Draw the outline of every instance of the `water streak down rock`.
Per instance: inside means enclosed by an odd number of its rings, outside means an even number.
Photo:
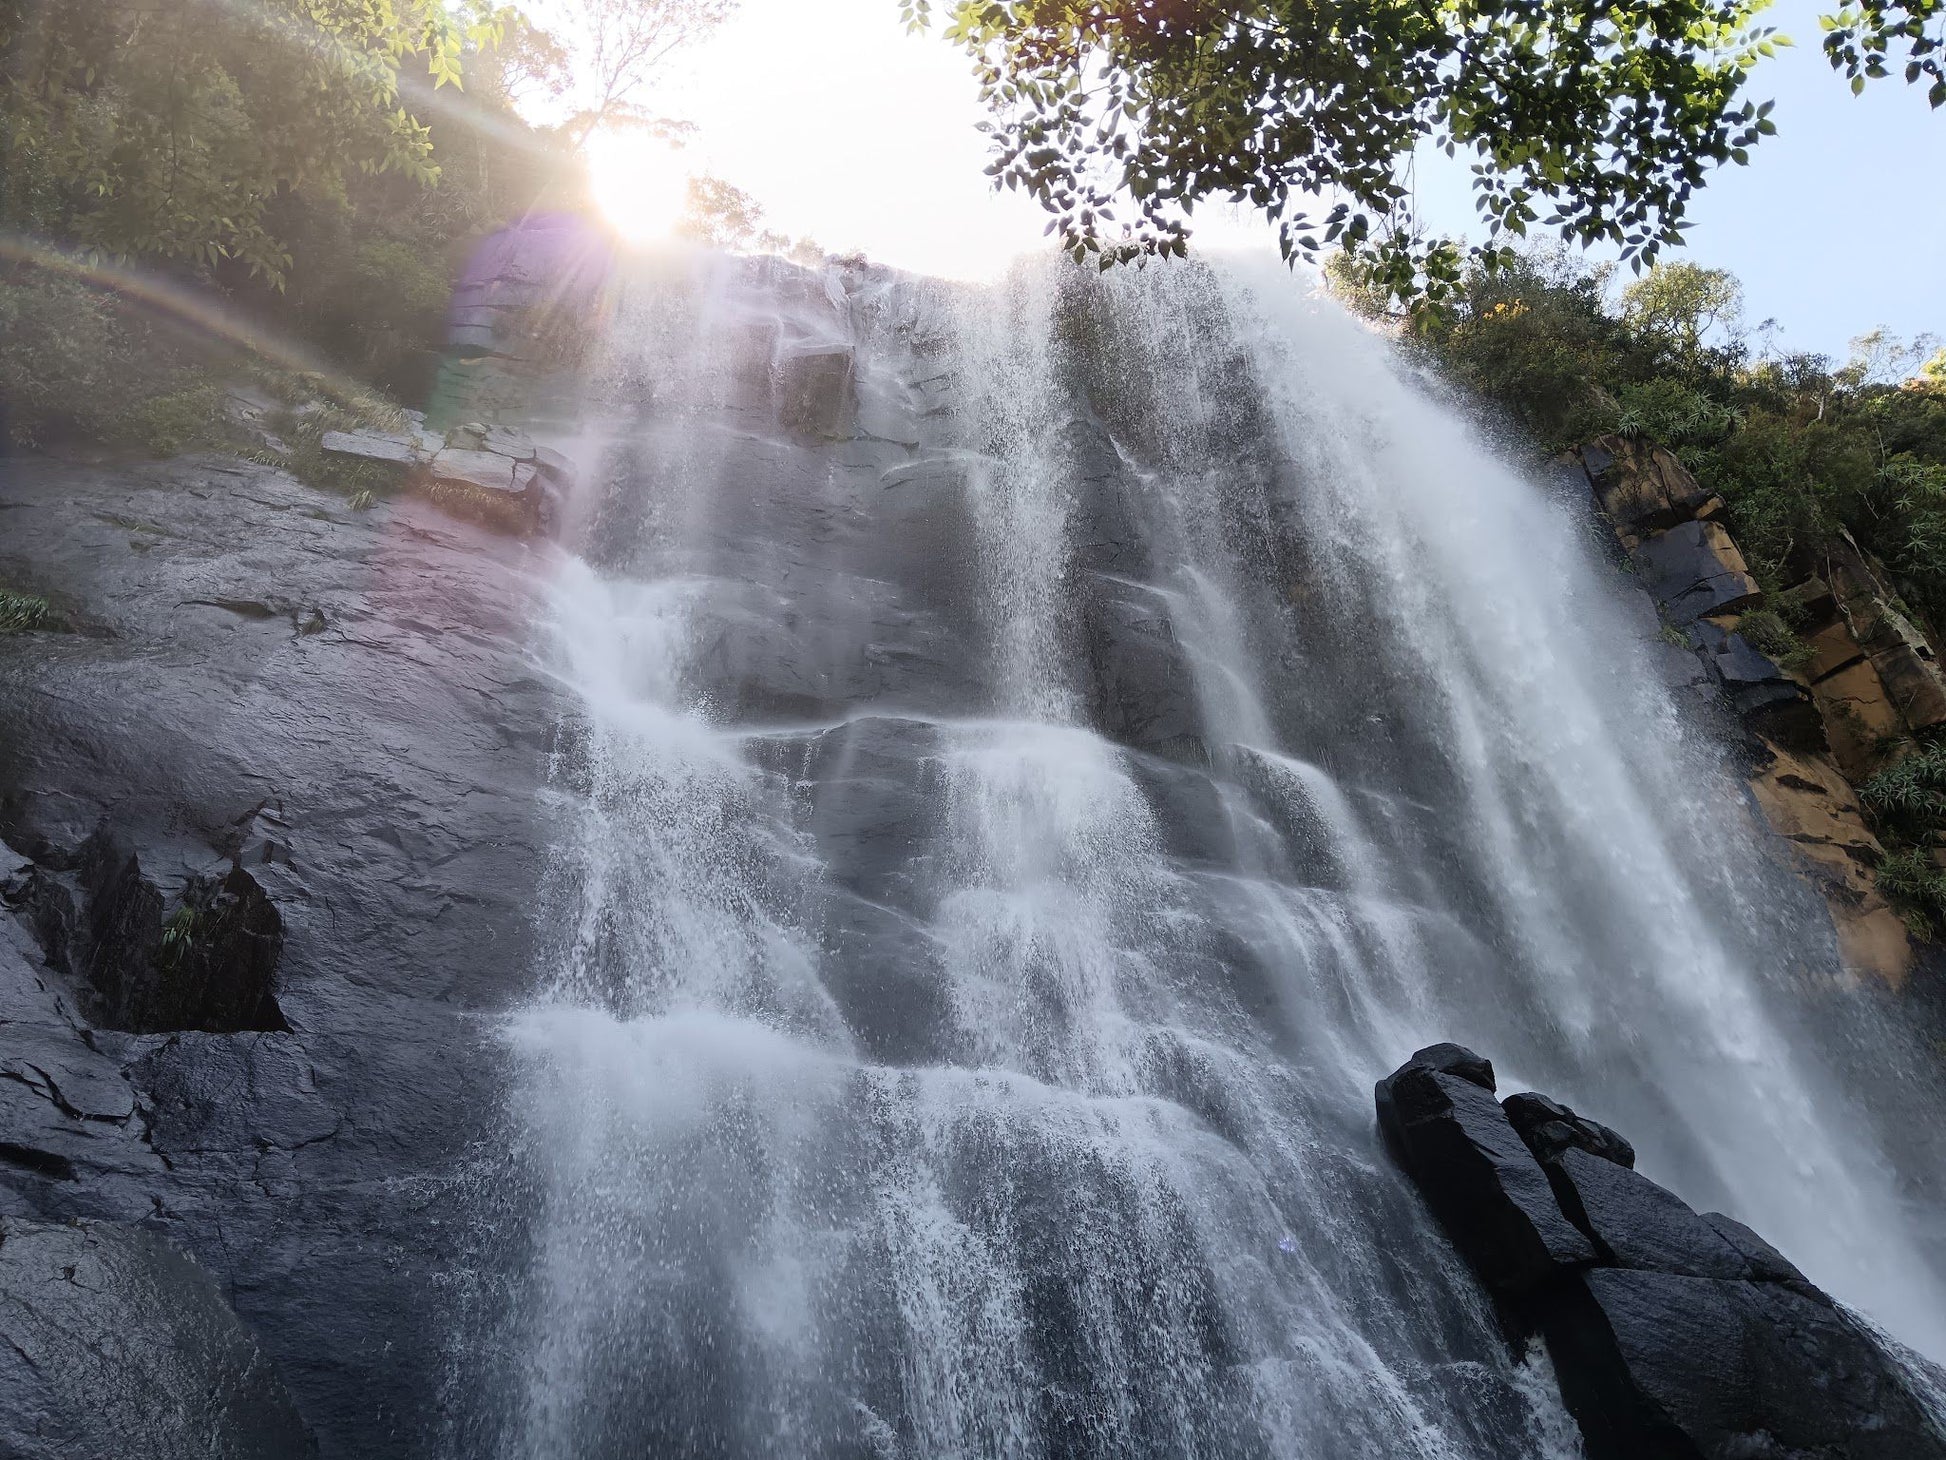
[[[1512,1338],[1544,1337],[1567,1405],[1582,1429],[1589,1460],[1929,1460],[1946,1455],[1946,1445],[1903,1363],[1758,1235],[1721,1213],[1698,1214],[1673,1194],[1632,1169],[1634,1153],[1626,1139],[1543,1096],[1519,1093],[1497,1106],[1490,1063],[1457,1045],[1423,1048],[1375,1087],[1380,1132],[1464,1257],[1491,1291]]]

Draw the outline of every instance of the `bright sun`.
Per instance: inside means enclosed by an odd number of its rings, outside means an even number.
[[[606,220],[630,243],[645,244],[670,237],[683,216],[688,196],[689,170],[678,153],[657,137],[638,131],[603,131],[590,138],[588,150],[589,175],[594,201]]]

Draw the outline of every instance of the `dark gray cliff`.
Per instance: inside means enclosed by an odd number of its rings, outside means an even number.
[[[479,1019],[524,987],[543,837],[534,822],[552,715],[550,688],[531,666],[525,637],[545,557],[407,500],[358,512],[269,468],[217,457],[108,467],[31,458],[0,461],[0,584],[52,600],[52,628],[0,638],[0,879],[16,917],[0,918],[0,1216],[136,1223],[195,1255],[258,1338],[329,1455],[417,1454],[430,1449],[455,1298],[467,1278],[452,1232],[453,1188],[497,1088]]]
[[[91,1460],[111,1456],[163,1460],[302,1460],[316,1451],[290,1396],[252,1336],[239,1324],[209,1274],[148,1232],[112,1223],[47,1224],[0,1218],[0,1324],[8,1341],[0,1347],[0,1455],[10,1460]]]

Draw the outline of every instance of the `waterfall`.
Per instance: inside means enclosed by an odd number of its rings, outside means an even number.
[[[1652,638],[1577,495],[1513,470],[1379,341],[1276,267],[1175,265],[1097,275],[1042,262],[978,290],[850,266],[692,258],[631,280],[588,405],[592,475],[572,513],[549,650],[576,703],[556,757],[563,832],[543,911],[548,956],[534,1001],[509,1021],[511,1149],[528,1202],[511,1305],[501,1453],[524,1460],[606,1456],[1117,1457],[1505,1460],[1579,1453],[1539,1353],[1513,1361],[1486,1304],[1377,1146],[1370,1085],[1420,1043],[1456,1038],[1635,1138],[1649,1174],[1759,1227],[1816,1279],[1922,1350],[1946,1353],[1938,1232],[1833,1044],[1830,935],[1762,842],[1731,769],[1658,685]]]

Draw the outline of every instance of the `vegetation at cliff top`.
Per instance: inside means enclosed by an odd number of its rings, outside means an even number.
[[[1946,353],[1929,340],[1906,344],[1880,330],[1859,338],[1847,363],[1775,349],[1772,325],[1745,326],[1738,284],[1730,274],[1687,262],[1661,265],[1617,290],[1611,266],[1590,267],[1560,250],[1539,250],[1497,269],[1469,267],[1449,304],[1395,309],[1358,259],[1335,255],[1328,271],[1340,295],[1364,313],[1386,323],[1449,378],[1491,406],[1515,431],[1551,454],[1615,430],[1668,445],[1705,486],[1724,496],[1736,540],[1763,586],[1777,591],[1811,573],[1816,550],[1842,530],[1884,561],[1907,605],[1934,625],[1946,625]]]
[[[994,114],[992,176],[1043,204],[1062,243],[1078,259],[1183,253],[1193,207],[1212,198],[1252,204],[1274,216],[1286,257],[1313,256],[1337,242],[1362,258],[1368,279],[1396,298],[1442,297],[1462,286],[1465,269],[1509,262],[1512,246],[1533,227],[1619,248],[1624,262],[1647,263],[1680,240],[1687,203],[1717,165],[1746,162],[1749,149],[1774,129],[1764,106],[1741,99],[1751,69],[1783,40],[1755,22],[1764,0],[1634,0],[1593,7],[1570,0],[1424,4],[1409,0],[950,0],[946,35],[973,56],[984,100]],[[1858,87],[1900,65],[1936,107],[1946,101],[1935,21],[1946,14],[1946,0],[1861,0],[1826,18],[1826,56]],[[1425,146],[1471,161],[1475,201],[1491,235],[1468,251],[1452,238],[1424,236],[1413,211],[1413,161]],[[901,0],[910,25],[929,24],[932,0]],[[1321,213],[1317,197],[1345,199]]]

